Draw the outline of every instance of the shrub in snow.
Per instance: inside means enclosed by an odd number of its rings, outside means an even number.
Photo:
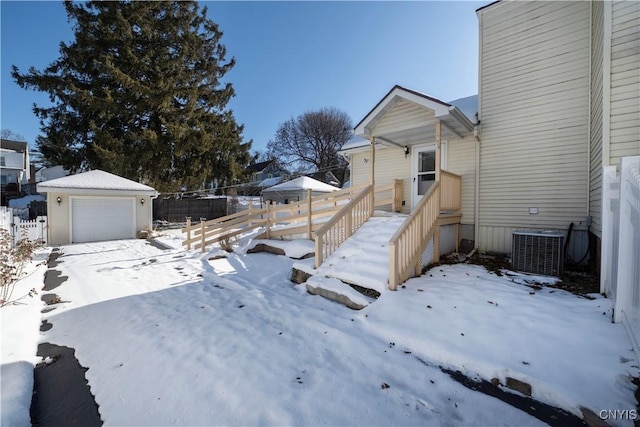
[[[24,236],[12,249],[11,246],[12,237],[7,230],[1,229],[0,232],[0,308],[11,302],[11,297],[15,285],[21,278],[24,272],[24,268],[31,259],[34,251],[42,243],[38,240],[32,241]]]
[[[220,238],[219,245],[220,249],[225,251],[229,253],[233,252],[233,248],[234,244],[236,244],[238,240],[237,236],[232,236],[226,235]]]

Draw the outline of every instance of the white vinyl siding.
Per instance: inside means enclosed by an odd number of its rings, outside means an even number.
[[[611,98],[610,165],[619,165],[621,157],[640,154],[640,2],[634,1],[617,1],[612,3],[611,65]]]
[[[402,149],[394,147],[392,148],[376,149],[376,156],[375,175],[376,185],[386,185],[391,183],[395,179],[403,179],[403,199],[405,203],[402,210],[403,213],[409,213],[411,204],[411,193],[412,189],[411,182],[411,158],[410,154],[406,159]],[[370,163],[371,155],[370,151],[354,153],[351,157],[351,186],[366,184],[370,183]],[[365,164],[365,159],[369,159],[366,163]]]
[[[596,236],[601,237],[602,221],[602,161],[603,119],[603,64],[604,20],[604,4],[600,1],[593,1],[591,5],[591,76],[590,91],[591,95],[590,150],[590,168],[589,211],[592,218],[592,224],[590,229]]]
[[[480,73],[480,117],[482,124],[480,170],[480,250],[509,252],[511,244],[510,230],[514,228],[567,228],[570,222],[584,221],[588,208],[587,188],[589,176],[587,168],[589,152],[589,68],[590,2],[504,2],[480,11],[481,32]],[[538,215],[529,215],[529,208],[538,208]],[[495,234],[489,238],[484,234],[490,232]]]
[[[402,99],[397,102],[384,117],[378,122],[373,131],[373,135],[383,135],[393,141],[394,135],[403,134],[403,144],[420,144],[434,141],[435,135],[425,135],[423,129],[428,123],[433,123],[435,120],[434,112],[421,106],[407,100]],[[407,131],[410,131],[408,140],[407,138]]]
[[[472,136],[461,140],[449,140],[447,144],[448,155],[448,164],[446,169],[450,172],[460,175],[462,178],[462,213],[461,224],[474,224],[474,212],[475,206],[474,202],[475,192],[475,141]]]

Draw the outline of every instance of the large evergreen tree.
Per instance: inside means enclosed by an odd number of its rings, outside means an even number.
[[[90,2],[85,3],[65,2],[66,13],[74,26],[75,41],[60,44],[60,57],[41,72],[32,67],[25,74],[13,66],[12,76],[21,87],[47,92],[52,103],[49,107],[34,105],[34,112],[39,117],[44,137],[38,139],[38,147],[47,161],[75,170],[80,168],[103,169],[169,191],[180,187],[197,188],[208,180],[226,181],[235,177],[249,161],[250,142],[242,143],[242,130],[227,105],[234,92],[232,85],[220,80],[235,64],[234,59],[226,60],[226,48],[221,42],[222,33],[216,24],[206,17],[206,9],[193,2],[140,2],[136,1]]]

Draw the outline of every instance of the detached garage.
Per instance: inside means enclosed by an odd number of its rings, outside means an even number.
[[[99,170],[94,170],[37,184],[37,192],[47,194],[47,211],[49,228],[47,242],[52,245],[136,238],[137,231],[152,227],[152,200],[158,193],[151,187]]]

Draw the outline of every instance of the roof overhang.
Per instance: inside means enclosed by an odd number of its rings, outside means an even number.
[[[423,142],[427,139],[434,140],[435,136],[436,123],[439,121],[441,125],[441,138],[446,139],[460,139],[473,134],[475,124],[455,106],[431,96],[396,85],[381,100],[355,127],[354,132],[356,136],[368,139],[375,137],[377,142],[391,146],[408,146]],[[418,119],[403,121],[396,126],[389,126],[387,122],[384,127],[377,127],[398,104],[402,103],[409,106]],[[347,150],[351,152],[358,147],[354,147]]]
[[[42,186],[40,184],[36,184],[36,191],[39,193],[61,193],[73,195],[83,195],[110,196],[114,197],[121,196],[157,196],[159,193],[155,190],[141,190],[119,189],[103,189],[81,188],[62,187]]]

